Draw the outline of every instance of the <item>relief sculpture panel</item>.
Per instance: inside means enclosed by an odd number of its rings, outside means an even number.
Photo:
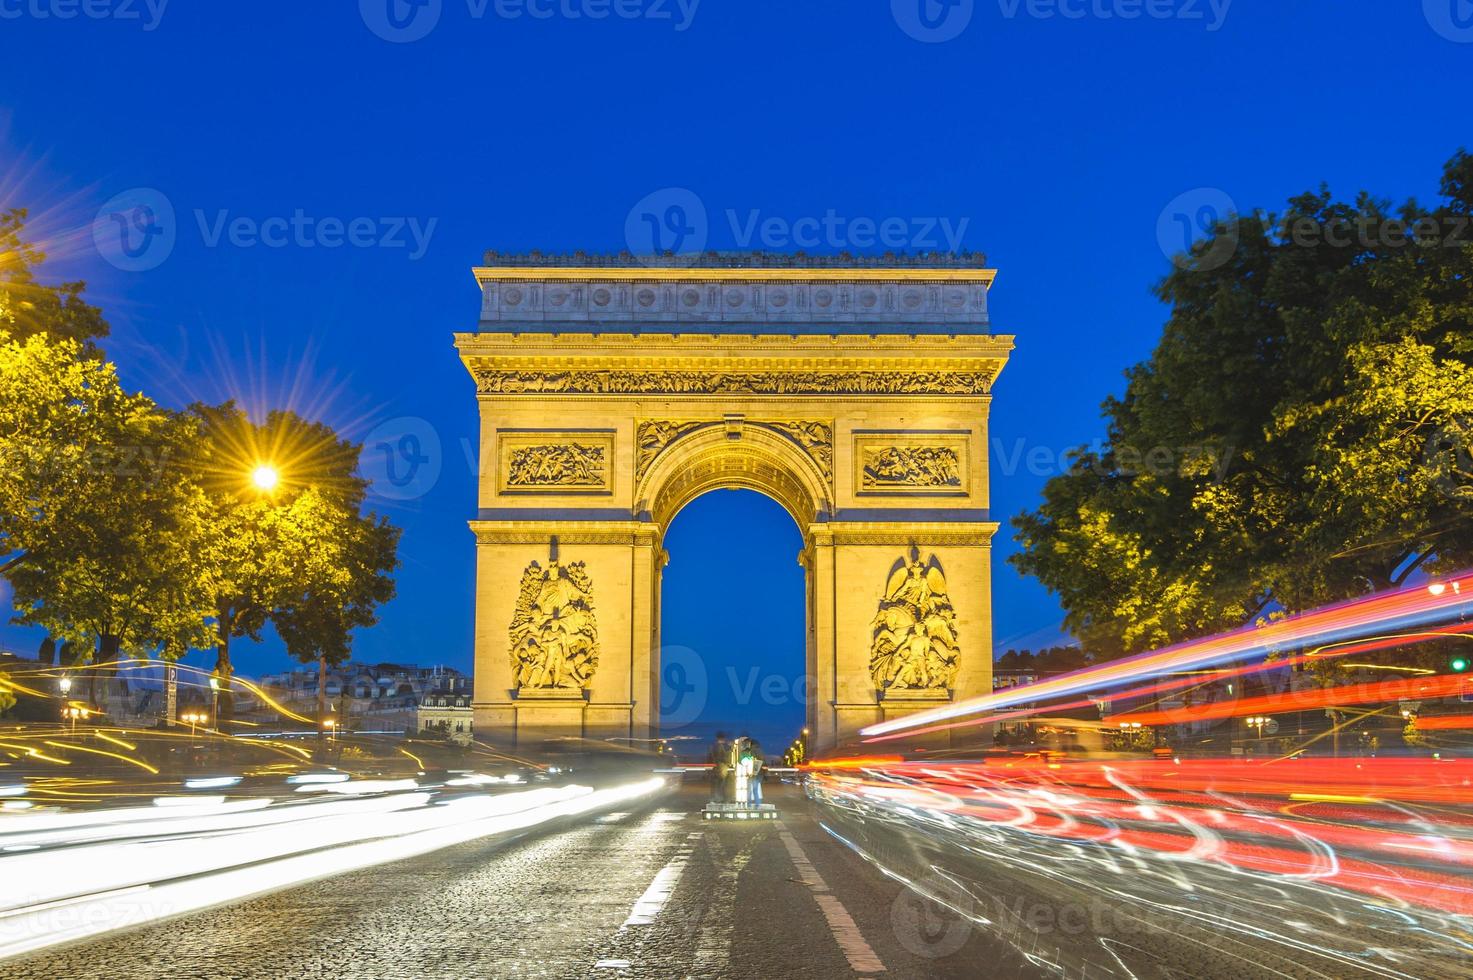
[[[970,489],[968,448],[969,432],[898,432],[892,433],[868,432],[856,434],[854,488],[858,495],[967,495]]]
[[[891,575],[874,621],[870,669],[876,691],[938,691],[954,688],[959,669],[955,614],[944,574],[935,556],[925,563],[914,552],[909,563],[897,562],[898,567]]]
[[[530,432],[503,430],[498,432],[500,451],[500,492],[507,494],[532,493],[607,493],[612,492],[613,432]]]
[[[592,603],[592,586],[582,561],[563,565],[554,557],[544,568],[535,560],[525,570],[509,632],[511,667],[520,691],[556,691],[579,692],[588,687],[598,664],[598,633]]]

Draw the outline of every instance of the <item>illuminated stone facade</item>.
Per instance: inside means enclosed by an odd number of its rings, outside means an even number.
[[[714,256],[683,266],[649,267],[614,257],[496,258],[475,272],[484,293],[480,331],[455,336],[460,355],[476,384],[481,421],[477,569],[475,726],[479,735],[522,741],[557,734],[639,739],[658,735],[662,535],[682,506],[709,490],[734,486],[757,490],[782,503],[803,532],[807,617],[808,722],[816,749],[847,741],[865,724],[991,690],[990,541],[997,528],[988,510],[987,421],[991,387],[1012,349],[1012,337],[989,334],[985,298],[994,273],[968,260],[865,262],[774,256]]]

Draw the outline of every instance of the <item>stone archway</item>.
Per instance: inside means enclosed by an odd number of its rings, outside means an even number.
[[[987,410],[992,382],[1005,362],[1012,340],[985,332],[985,294],[991,271],[956,261],[877,267],[813,264],[764,256],[765,265],[642,269],[587,260],[564,266],[513,262],[476,270],[483,289],[482,331],[455,338],[462,358],[476,381],[481,419],[479,513],[471,525],[477,540],[475,728],[480,736],[520,741],[558,735],[639,740],[658,737],[660,584],[663,534],[679,508],[711,488],[746,487],[778,500],[803,530],[807,620],[808,719],[819,749],[846,741],[865,724],[991,690],[990,539],[996,528],[987,510]],[[620,332],[587,333],[590,322],[622,318]],[[879,333],[874,326],[903,323],[907,332]],[[931,573],[899,575],[918,563]],[[823,316],[824,303],[849,312]]]

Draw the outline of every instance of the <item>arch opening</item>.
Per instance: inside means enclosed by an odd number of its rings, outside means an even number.
[[[764,489],[737,484],[706,489],[686,499],[666,527],[665,548],[670,560],[662,575],[660,607],[660,732],[682,759],[703,757],[718,730],[731,735],[749,734],[759,740],[768,756],[776,760],[808,722],[809,680],[806,674],[808,623],[805,570],[798,560],[804,539],[785,504]]]
[[[775,500],[786,510],[803,534],[813,522],[825,519],[833,511],[828,489],[830,481],[816,460],[789,437],[756,424],[738,427],[735,431],[714,425],[678,439],[658,455],[638,481],[636,509],[647,513],[663,530],[687,504],[711,490],[729,488],[752,489]]]

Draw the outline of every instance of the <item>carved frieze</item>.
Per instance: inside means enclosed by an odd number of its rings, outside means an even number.
[[[833,470],[833,437],[832,426],[823,422],[807,421],[778,421],[776,422],[762,423],[782,433],[802,447],[815,462],[823,473],[826,481],[832,482]]]
[[[535,560],[525,570],[509,631],[511,668],[519,690],[546,693],[564,691],[574,696],[588,687],[598,664],[598,633],[592,603],[592,587],[583,562],[563,564],[553,557],[544,568]]]
[[[862,464],[862,488],[867,490],[900,488],[953,489],[962,487],[961,459],[955,448],[944,446],[890,446],[881,448],[866,448]]]
[[[480,394],[789,394],[986,395],[990,390],[991,376],[983,372],[816,371],[756,372],[699,371],[548,371],[475,368],[474,372]]]
[[[927,563],[920,560],[918,552],[913,549],[910,562],[899,561],[887,584],[873,624],[870,670],[875,690],[885,693],[947,690],[955,687],[959,666],[955,613],[941,566],[934,554]]]
[[[833,431],[831,423],[805,420],[743,420],[742,424],[762,427],[777,432],[793,442],[811,458],[822,472],[826,481],[833,481]],[[725,424],[725,420],[712,419],[708,420],[642,420],[637,424],[636,437],[637,444],[636,479],[640,479],[660,453],[681,437],[702,429]]]
[[[854,492],[858,495],[966,496],[970,490],[969,431],[856,431],[854,446]]]
[[[605,446],[575,444],[525,446],[512,449],[509,455],[506,477],[507,486],[517,488],[548,487],[602,487],[607,486]]]
[[[556,432],[528,430],[498,430],[497,435],[499,450],[499,491],[504,494],[548,493],[605,494],[612,491],[613,435],[611,431]]]
[[[705,427],[720,424],[715,421],[689,420],[685,421],[652,420],[638,422],[636,439],[637,445],[636,478],[640,478],[659,453],[681,436]]]
[[[991,272],[975,265],[915,269],[891,268],[872,274],[851,268],[838,275],[815,269],[810,275],[768,268],[692,270],[610,270],[573,265],[530,269],[490,267],[476,271],[482,288],[481,320],[488,323],[549,323],[578,325],[627,321],[648,324],[838,324],[959,325],[985,326],[989,322],[987,296]]]

